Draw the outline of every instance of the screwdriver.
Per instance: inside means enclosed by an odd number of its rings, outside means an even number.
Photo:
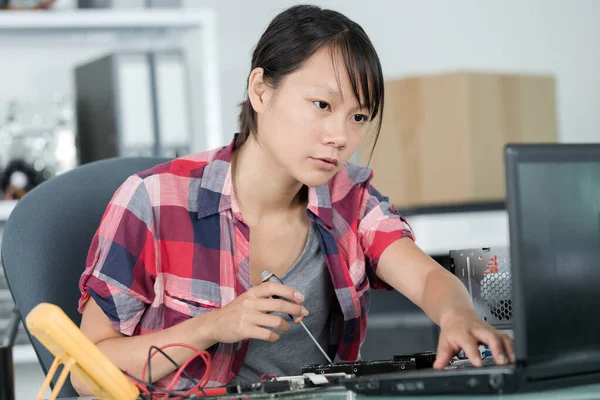
[[[302,321],[303,317],[299,317],[295,319],[292,315],[288,314],[288,315],[295,323],[299,323],[304,329],[308,335],[330,364],[334,364],[330,358],[321,346]],[[284,283],[273,273],[268,270],[262,271],[261,278],[262,282],[274,282],[282,284]],[[278,296],[272,296],[276,299],[282,299]]]

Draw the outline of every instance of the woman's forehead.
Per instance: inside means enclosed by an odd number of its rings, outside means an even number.
[[[301,68],[290,76],[289,83],[306,88],[325,91],[333,95],[339,95],[344,98],[355,98],[354,93],[350,77],[342,56],[339,51],[332,51],[328,49],[321,49],[312,56],[309,59]],[[361,97],[363,97],[363,92],[362,88],[358,84]],[[364,98],[362,103],[364,105]]]

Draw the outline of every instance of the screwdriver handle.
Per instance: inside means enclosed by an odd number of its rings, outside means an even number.
[[[275,282],[283,285],[283,282],[273,273],[268,270],[266,270],[261,273],[261,279],[263,283],[266,282]],[[288,315],[292,321],[293,320],[296,324],[302,321],[304,317],[302,316],[295,318],[291,315],[289,313]],[[275,299],[281,299],[281,297],[279,296],[271,296]]]

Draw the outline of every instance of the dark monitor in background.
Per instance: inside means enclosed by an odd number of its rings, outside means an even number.
[[[564,368],[570,372],[585,371],[600,362],[600,144],[573,145],[569,144],[525,145],[507,145],[506,152],[507,202],[511,242],[511,257],[515,311],[515,330],[517,359],[526,360],[527,364],[555,364],[558,370]]]

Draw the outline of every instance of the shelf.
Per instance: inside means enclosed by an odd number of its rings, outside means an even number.
[[[25,344],[23,345],[18,345],[13,347],[13,360],[14,364],[36,364],[39,362],[36,354],[31,344]]]
[[[201,11],[154,9],[156,10],[78,10],[56,11],[0,11],[0,31],[31,31],[48,30],[53,31],[82,30],[167,29],[186,29],[197,28],[209,19],[214,19],[213,12],[209,10]]]
[[[438,214],[430,214],[414,215],[405,217],[416,235],[416,242],[422,250],[431,255],[440,256],[447,256],[450,250],[471,248],[509,246],[508,212],[504,210],[498,211],[461,212]]]
[[[495,202],[475,202],[454,204],[421,206],[409,207],[396,207],[399,213],[404,216],[409,217],[413,215],[445,214],[453,213],[476,212],[498,211],[502,211],[506,210],[506,206],[505,202],[493,201]]]
[[[16,200],[0,200],[0,223],[7,221],[10,214],[14,208],[16,206],[17,202]]]

